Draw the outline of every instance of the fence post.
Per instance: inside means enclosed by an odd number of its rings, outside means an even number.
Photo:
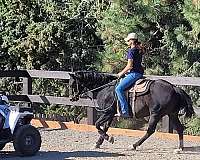
[[[93,107],[87,107],[87,123],[90,125],[94,125],[96,121],[97,113],[96,109]]]
[[[30,77],[24,77],[23,80],[23,94],[25,95],[32,94],[32,78]],[[28,107],[31,107],[31,104],[27,104],[24,106]]]
[[[170,116],[167,115],[163,117],[162,120],[162,132],[173,133],[173,124],[171,119]]]

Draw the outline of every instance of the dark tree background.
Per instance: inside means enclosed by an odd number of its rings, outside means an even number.
[[[200,2],[197,0],[113,0],[72,0],[0,0],[0,70],[32,69],[55,70],[73,71],[80,70],[95,70],[113,73],[117,73],[125,64],[124,55],[127,49],[123,39],[131,32],[136,32],[145,49],[143,64],[145,68],[145,74],[164,75],[193,76],[200,77],[200,14]],[[35,79],[33,85],[34,93],[39,94],[62,96],[67,96],[68,92],[67,85],[61,81],[54,81],[39,79]],[[21,86],[16,84],[16,79],[6,78],[2,78],[0,82],[0,87],[10,93],[21,93]],[[200,106],[199,88],[188,88],[188,93],[192,96],[195,106]],[[53,111],[64,112],[65,109],[61,109],[57,106],[43,106],[43,112],[50,112],[53,107]],[[70,109],[65,113],[73,113]]]

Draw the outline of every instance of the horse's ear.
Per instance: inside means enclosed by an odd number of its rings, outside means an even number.
[[[76,71],[74,76],[78,79],[81,80],[79,79],[83,79],[84,72],[80,71]]]
[[[68,73],[70,77],[70,79],[73,78],[74,80],[75,76],[75,73]]]

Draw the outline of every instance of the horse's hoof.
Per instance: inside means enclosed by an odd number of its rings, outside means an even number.
[[[173,153],[175,154],[179,154],[184,150],[181,148],[177,148],[179,149],[174,149]]]
[[[96,144],[94,148],[96,149],[100,149],[100,145]]]
[[[136,150],[137,146],[136,144],[133,144],[132,150]]]
[[[112,144],[114,143],[114,137],[111,136],[108,141],[109,142]]]

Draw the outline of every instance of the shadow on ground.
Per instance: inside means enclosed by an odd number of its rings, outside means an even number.
[[[170,152],[175,150],[176,149],[178,148],[150,148],[148,149],[142,149],[138,150],[138,152],[147,154],[148,153],[154,153],[165,154],[169,154]],[[187,155],[189,154],[190,155],[200,155],[200,146],[193,146],[189,147],[184,147],[184,150],[177,154]],[[172,149],[174,150],[171,150]]]
[[[190,147],[184,147],[183,153],[180,154],[195,154],[200,155],[200,146],[194,146]]]
[[[10,160],[14,158],[16,160],[71,160],[76,158],[86,158],[95,157],[93,158],[102,157],[114,157],[125,156],[124,154],[112,153],[96,151],[78,151],[66,152],[50,151],[46,152],[42,151],[38,152],[35,156],[29,157],[20,157],[13,151],[8,151],[10,152],[5,151],[1,151],[0,154],[0,159],[6,160]]]

